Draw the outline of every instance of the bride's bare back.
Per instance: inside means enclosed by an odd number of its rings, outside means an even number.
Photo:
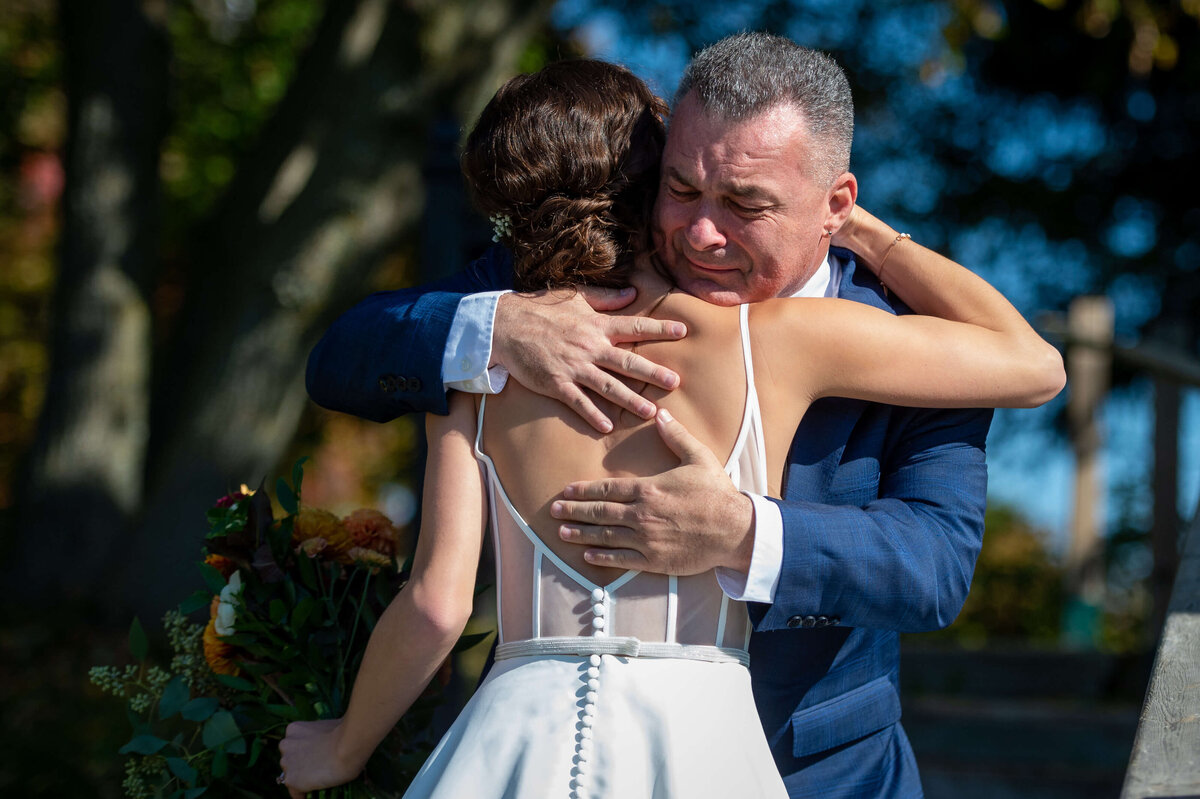
[[[598,404],[616,422],[612,433],[600,434],[564,405],[510,381],[502,393],[487,400],[482,450],[494,460],[497,472],[513,504],[546,545],[573,568],[595,582],[604,582],[615,574],[612,569],[590,565],[583,560],[583,548],[562,541],[557,534],[560,522],[550,516],[550,506],[568,482],[659,474],[677,465],[679,461],[663,442],[654,422],[635,417],[601,398]],[[636,279],[639,298],[621,314],[647,315],[686,323],[689,335],[679,341],[638,344],[637,352],[682,376],[681,386],[672,392],[638,385],[631,386],[674,416],[724,463],[734,447],[744,415],[747,387],[738,308],[714,306],[676,291],[662,297],[669,287],[656,276]],[[766,447],[772,494],[778,496],[783,459],[800,413],[793,402],[783,423],[774,420],[768,425]],[[763,364],[755,359],[756,373]]]

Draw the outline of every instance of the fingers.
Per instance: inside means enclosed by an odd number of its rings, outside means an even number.
[[[600,525],[627,526],[624,522],[633,520],[631,506],[615,502],[585,502],[557,501],[552,504],[551,511],[552,517],[565,521],[583,524]]]
[[[633,379],[669,390],[676,388],[680,382],[678,374],[649,360],[635,352],[615,347],[600,355],[595,365],[614,373],[620,374]]]
[[[636,298],[636,290],[631,287],[617,289],[594,287],[585,287],[578,290],[580,294],[595,311],[614,311],[625,307]]]
[[[623,569],[633,569],[646,570],[649,563],[646,557],[637,551],[624,549],[611,550],[607,549],[589,549],[584,551],[584,559],[592,565]]]
[[[611,421],[579,387],[572,383],[560,385],[557,398],[569,407],[595,429],[601,433],[608,433],[612,431],[613,425]]]
[[[686,326],[681,322],[634,316],[607,317],[608,336],[613,343],[630,343],[661,340],[677,340],[686,336]]]
[[[609,374],[599,369],[593,369],[587,377],[580,379],[583,384],[614,404],[644,419],[652,419],[657,409],[655,405],[630,388],[626,384]]]
[[[612,503],[624,503],[633,502],[641,496],[637,479],[613,479],[573,482],[564,487],[563,496],[565,501],[555,502],[551,511],[555,518],[571,519],[578,518],[570,515],[556,516],[555,507],[561,507],[565,513],[588,500],[605,501]]]
[[[562,525],[559,529],[559,537],[564,541],[588,547],[598,547],[605,550],[624,549],[641,553],[639,537],[630,529],[625,527],[576,524]]]
[[[715,458],[710,450],[702,443],[690,434],[684,426],[679,422],[664,408],[660,408],[656,416],[657,426],[661,436],[667,445],[680,459],[682,463],[692,463]]]

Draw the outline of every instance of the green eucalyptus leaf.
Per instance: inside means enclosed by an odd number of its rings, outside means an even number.
[[[214,777],[219,778],[223,778],[228,775],[229,767],[228,756],[224,750],[218,749],[214,754],[211,766],[211,772]]]
[[[182,707],[181,712],[182,717],[186,720],[196,722],[205,721],[215,713],[219,707],[219,703],[217,699],[213,697],[200,697],[190,701]]]
[[[271,600],[269,607],[269,613],[271,621],[274,625],[281,624],[287,613],[287,607],[283,601],[279,598]]]
[[[311,597],[305,597],[299,601],[293,610],[290,627],[292,632],[299,637],[304,625],[313,614],[320,609],[320,605],[317,600]]]
[[[303,555],[296,557],[296,563],[301,582],[305,587],[312,591],[318,591],[318,586],[313,559]]]
[[[207,587],[212,594],[219,594],[225,588],[227,581],[220,571],[210,564],[201,562],[198,566]]]
[[[167,741],[150,734],[142,734],[136,736],[118,750],[119,754],[131,754],[151,755],[156,753],[167,745]]]
[[[178,608],[180,613],[187,615],[206,607],[211,603],[212,593],[204,589],[198,589],[179,604]]]
[[[297,498],[301,495],[301,488],[303,476],[303,464],[309,460],[309,456],[302,456],[294,464],[292,470],[292,481]]]
[[[253,691],[255,687],[252,682],[236,676],[224,674],[215,674],[215,679],[221,684],[233,689],[245,691]]]
[[[272,663],[264,663],[246,662],[241,664],[243,669],[249,673],[261,676],[268,674],[276,670],[278,666]]]
[[[254,766],[263,750],[266,742],[261,736],[256,736],[253,740],[251,747],[250,756],[247,765],[251,767]]]
[[[202,732],[202,740],[206,748],[215,749],[223,747],[229,751],[235,751],[228,745],[235,740],[241,740],[241,733],[232,714],[222,709],[216,713],[205,722]],[[242,744],[244,752],[244,740]]]
[[[266,706],[270,711],[279,717],[289,721],[296,721],[303,720],[300,711],[292,705],[273,703]]]
[[[129,633],[129,643],[130,651],[136,661],[141,662],[145,660],[148,654],[149,648],[149,641],[144,629],[137,617],[135,617],[131,625]]]
[[[184,792],[184,799],[196,799],[207,791],[207,786],[199,786],[197,787],[191,788]]]
[[[158,708],[159,719],[167,719],[181,711],[190,698],[190,691],[182,675],[177,675],[168,682],[163,691]]]
[[[298,498],[296,494],[283,478],[278,478],[276,485],[276,496],[282,508],[289,514],[296,514],[298,510]]]
[[[167,766],[174,775],[189,785],[194,783],[198,775],[198,771],[182,758],[176,757],[168,757],[166,760]]]

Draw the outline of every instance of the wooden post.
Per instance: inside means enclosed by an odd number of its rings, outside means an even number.
[[[1068,414],[1071,438],[1076,461],[1076,475],[1071,537],[1067,560],[1068,593],[1085,605],[1095,607],[1103,600],[1104,582],[1101,536],[1104,525],[1104,492],[1099,457],[1103,437],[1096,415],[1110,384],[1113,335],[1113,309],[1110,299],[1100,296],[1081,296],[1072,301],[1068,314],[1068,339],[1070,343],[1067,359],[1069,383]]]
[[[1151,797],[1192,797],[1200,795],[1200,509],[1199,505],[1183,541],[1180,563],[1141,716],[1121,799],[1147,799]]]

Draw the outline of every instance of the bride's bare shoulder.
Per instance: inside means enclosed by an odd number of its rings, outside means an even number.
[[[689,330],[695,327],[698,331],[709,327],[720,328],[738,324],[739,307],[713,305],[693,296],[679,292],[675,292],[668,296],[654,315],[660,318],[683,322],[689,325]]]

